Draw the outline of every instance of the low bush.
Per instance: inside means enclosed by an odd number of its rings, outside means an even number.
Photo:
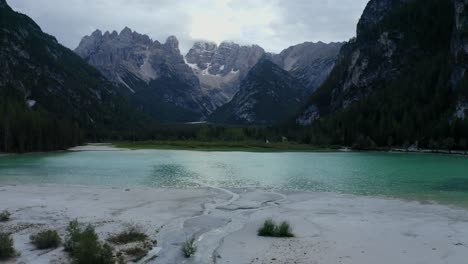
[[[144,232],[142,232],[140,228],[136,226],[129,226],[126,230],[122,232],[112,236],[108,238],[108,241],[114,244],[126,244],[139,241],[144,241],[149,238],[148,237]]]
[[[46,230],[40,232],[35,235],[32,235],[30,238],[32,244],[35,245],[37,249],[41,249],[56,248],[60,245],[61,241],[61,239],[56,230]]]
[[[292,233],[292,229],[289,223],[285,221],[284,221],[279,225],[276,224],[273,220],[269,219],[264,222],[263,226],[259,228],[257,232],[258,236],[271,237],[294,237],[294,234]]]
[[[65,250],[74,258],[74,263],[81,264],[86,264],[90,263],[97,264],[111,264],[115,263],[111,247],[107,244],[104,244],[100,242],[93,226],[89,225],[84,228],[81,228],[79,223],[75,220],[70,223],[67,229],[67,236],[65,242]]]
[[[0,259],[7,259],[12,257],[15,255],[15,251],[13,241],[13,240],[8,233],[0,232]]]
[[[189,258],[195,254],[197,250],[197,248],[195,244],[195,238],[192,238],[183,243],[182,247],[182,251],[185,257],[188,258]]]
[[[9,211],[5,210],[1,212],[0,215],[0,222],[5,222],[10,220],[11,214]]]
[[[294,234],[292,233],[292,229],[289,223],[285,221],[284,220],[276,229],[276,233],[278,237],[294,237]]]
[[[276,227],[275,223],[270,219],[269,219],[265,221],[263,225],[258,231],[258,235],[261,236],[274,236]]]

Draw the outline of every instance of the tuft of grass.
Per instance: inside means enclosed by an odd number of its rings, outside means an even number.
[[[85,228],[81,227],[77,220],[70,222],[70,223],[67,229],[67,235],[64,246],[66,251],[70,254],[76,264],[86,264],[90,263],[97,264],[114,264],[115,262],[113,255],[112,248],[108,244],[104,244],[100,242],[93,226],[88,224]]]
[[[31,243],[36,246],[37,249],[42,249],[57,248],[61,243],[61,239],[56,230],[46,230],[40,232],[35,235],[30,236]]]
[[[0,214],[0,222],[5,222],[10,220],[11,214],[9,211],[5,210],[3,210]]]
[[[273,221],[273,220],[269,219],[264,222],[263,226],[259,228],[257,232],[258,236],[271,237],[294,237],[294,234],[292,233],[292,229],[289,223],[285,221],[284,221],[278,225]]]
[[[16,252],[15,252],[13,240],[8,233],[0,232],[0,259],[7,259],[15,256]]]
[[[294,237],[294,234],[292,233],[292,229],[289,223],[285,221],[283,221],[276,229],[276,233],[278,237]]]
[[[262,227],[257,231],[259,237],[260,236],[271,236],[271,237],[275,235],[275,232],[276,226],[272,219],[267,219],[264,223]]]
[[[129,226],[126,230],[122,232],[112,236],[107,239],[110,242],[114,244],[121,244],[119,245],[131,243],[133,242],[144,241],[148,239],[148,235],[147,235],[143,232],[142,232],[140,228],[136,226]]]
[[[182,247],[182,251],[185,257],[188,258],[189,258],[195,254],[197,250],[197,248],[195,244],[195,238],[191,238],[183,243]]]

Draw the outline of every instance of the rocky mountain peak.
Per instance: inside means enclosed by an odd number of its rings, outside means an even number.
[[[91,35],[91,37],[97,37],[95,38],[99,37],[102,37],[103,35],[102,31],[98,29],[96,29]]]
[[[191,49],[190,49],[185,58],[187,62],[191,64],[195,64],[198,68],[202,70],[206,70],[210,65],[213,57],[218,48],[217,44],[213,42],[201,41],[197,41],[197,43],[196,41]]]
[[[199,41],[195,42],[192,49],[199,51],[207,51],[212,52],[216,50],[218,45],[214,42],[208,41]]]
[[[236,43],[228,41],[224,41],[219,44],[219,46],[212,42],[196,42],[185,57],[189,64],[194,64],[202,70],[207,70],[205,74],[225,76],[233,72],[241,71],[245,75],[258,61],[265,52],[262,48],[256,45],[248,46],[242,46]]]
[[[179,50],[179,43],[178,39],[174,36],[169,36],[166,40],[165,44],[164,44],[167,48],[175,50]]]
[[[285,70],[289,72],[295,77],[300,80],[305,87],[305,96],[308,96],[320,86],[329,74],[333,67],[343,44],[339,42],[335,43],[313,42],[307,42],[287,48],[279,54],[268,54],[268,57],[276,64]]]
[[[234,94],[238,91],[241,80],[245,78],[250,69],[254,66],[266,52],[259,46],[245,46],[232,42],[224,41],[218,45],[214,42],[198,41],[193,46],[185,57],[186,62],[188,63],[200,81],[202,89],[213,98],[213,104],[217,107],[225,103],[231,99]]]
[[[128,38],[132,37],[132,35],[133,31],[128,27],[126,27],[120,32],[119,36],[122,37],[130,37]]]

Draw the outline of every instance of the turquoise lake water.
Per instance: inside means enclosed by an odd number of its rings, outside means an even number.
[[[91,151],[0,156],[0,184],[38,184],[95,185],[101,186],[122,187],[146,186],[151,187],[177,187],[181,188],[206,185],[220,187],[259,187],[294,190],[318,191],[381,196],[434,201],[460,205],[468,205],[468,157],[458,156],[425,154],[340,152],[332,153],[260,153],[238,152],[210,152],[167,150],[131,150],[126,151]]]

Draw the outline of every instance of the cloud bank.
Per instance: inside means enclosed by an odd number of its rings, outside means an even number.
[[[357,22],[368,0],[208,0],[90,0],[8,0],[9,4],[16,10],[30,16],[41,26],[44,31],[57,37],[60,42],[71,49],[75,48],[83,36],[88,35],[96,29],[118,31],[127,26],[154,39],[164,41],[169,35],[176,35],[180,42],[182,51],[186,53],[195,40],[209,40],[217,42],[225,40],[233,41],[243,44],[257,44],[272,52],[278,52],[289,46],[308,41],[344,41],[354,36]]]

